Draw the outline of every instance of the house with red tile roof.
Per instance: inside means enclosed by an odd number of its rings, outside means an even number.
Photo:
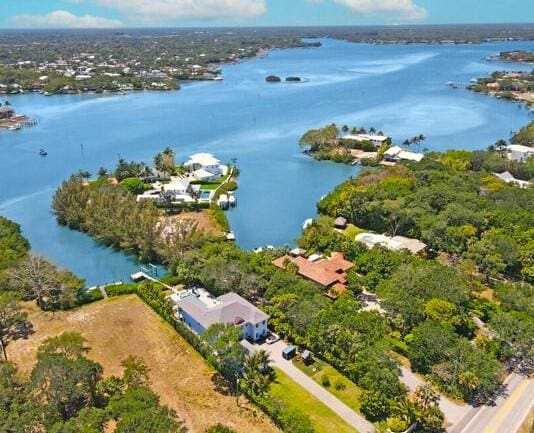
[[[334,298],[345,292],[346,292],[346,272],[354,266],[352,262],[345,260],[342,252],[332,252],[331,257],[323,257],[311,256],[309,259],[302,256],[293,257],[286,255],[274,260],[272,264],[282,269],[287,269],[289,263],[293,263],[297,268],[297,274],[302,277],[314,282],[326,289],[327,289],[327,295]]]

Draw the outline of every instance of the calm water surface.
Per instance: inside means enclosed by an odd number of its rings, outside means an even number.
[[[154,154],[166,146],[173,146],[180,160],[197,151],[211,151],[224,160],[236,157],[241,170],[238,207],[228,215],[241,247],[251,248],[267,244],[280,245],[293,242],[299,235],[304,220],[315,215],[315,203],[336,185],[358,171],[356,167],[316,162],[301,154],[297,140],[304,131],[333,121],[343,124],[380,128],[399,141],[420,133],[428,137],[425,147],[438,150],[451,148],[474,149],[484,148],[529,121],[528,111],[519,105],[447,87],[446,81],[468,83],[471,78],[486,75],[497,69],[521,69],[522,66],[483,61],[483,57],[505,50],[534,48],[532,43],[508,43],[471,46],[374,46],[325,40],[323,48],[274,51],[267,57],[224,67],[224,82],[189,84],[177,93],[136,93],[123,96],[59,96],[23,95],[9,98],[17,110],[40,120],[39,126],[14,133],[0,133],[0,213],[20,223],[35,251],[72,270],[93,284],[126,278],[138,267],[134,259],[98,245],[87,236],[58,226],[50,210],[51,195],[62,180],[78,169],[94,172],[101,166],[112,168],[118,157],[151,162]],[[297,75],[308,79],[305,84],[266,84],[263,78],[270,73],[282,76]],[[49,155],[45,159],[38,156],[39,148],[47,148]]]

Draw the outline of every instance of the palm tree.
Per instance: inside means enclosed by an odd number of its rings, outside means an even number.
[[[414,394],[414,399],[417,405],[418,405],[424,410],[425,410],[432,406],[436,406],[440,399],[440,395],[436,392],[434,388],[427,384],[422,385],[418,386]]]
[[[268,365],[270,361],[268,353],[263,350],[250,355],[245,359],[244,366],[243,377],[241,381],[241,386],[248,392],[255,396],[261,397],[267,393],[271,382],[274,378]]]
[[[395,404],[394,410],[397,416],[404,421],[409,425],[413,424],[417,418],[417,411],[415,406],[409,399],[405,397],[397,401]]]

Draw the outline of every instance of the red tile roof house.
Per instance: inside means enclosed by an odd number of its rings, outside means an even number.
[[[301,256],[293,257],[285,255],[273,261],[272,264],[282,269],[287,269],[287,264],[292,263],[296,265],[298,269],[297,274],[305,278],[318,284],[327,290],[328,297],[336,298],[341,294],[347,291],[346,284],[346,272],[354,266],[352,262],[345,260],[342,252],[333,252],[329,258],[323,258],[313,261]]]

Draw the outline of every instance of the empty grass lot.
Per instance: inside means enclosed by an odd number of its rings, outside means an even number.
[[[35,332],[26,340],[13,341],[8,347],[8,356],[18,367],[21,374],[28,374],[35,363],[37,347],[47,338],[68,331],[80,332],[86,339],[90,348],[88,357],[102,364],[105,376],[122,374],[120,362],[130,354],[143,358],[150,368],[151,387],[161,396],[162,402],[176,410],[192,433],[203,433],[208,426],[221,422],[233,428],[240,433],[275,433],[279,431],[261,411],[245,403],[244,397],[240,402],[241,408],[237,407],[235,397],[225,392],[213,371],[204,361],[174,330],[136,296],[126,296],[98,302],[76,310],[52,314],[39,311],[32,302],[28,307]]]
[[[357,433],[357,431],[350,426],[334,412],[292,380],[282,371],[275,369],[277,377],[275,382],[271,386],[271,395],[281,400],[291,407],[294,407],[309,417],[315,429],[315,433]]]
[[[344,376],[333,367],[323,361],[317,360],[312,364],[307,366],[301,360],[294,360],[293,364],[316,382],[322,386],[344,403],[352,409],[359,413],[360,407],[359,397],[361,393],[361,389],[355,384]],[[324,386],[322,381],[324,374],[328,377],[331,386]]]

